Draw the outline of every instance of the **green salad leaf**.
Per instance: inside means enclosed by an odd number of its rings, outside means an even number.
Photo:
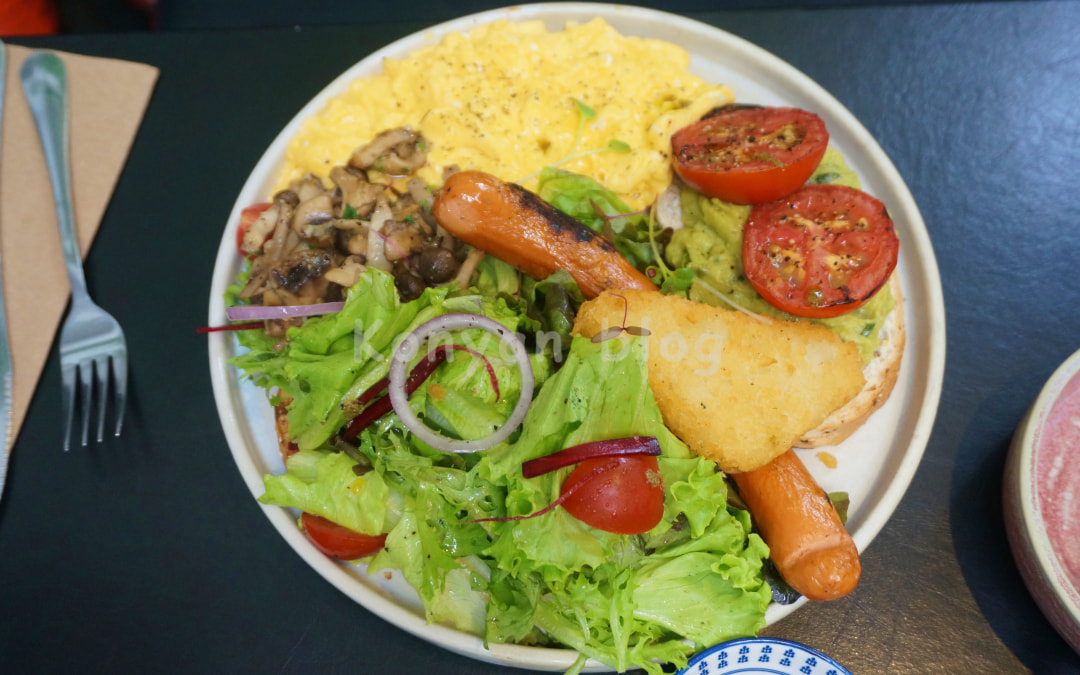
[[[749,513],[728,503],[725,476],[712,461],[694,455],[664,424],[648,381],[646,341],[627,335],[597,343],[571,335],[574,315],[584,299],[572,278],[563,271],[536,282],[490,256],[483,260],[470,290],[428,289],[413,302],[400,303],[390,275],[369,268],[348,292],[343,310],[336,314],[310,318],[279,342],[256,331],[237,337],[247,350],[232,361],[254,382],[287,404],[290,434],[301,450],[288,458],[284,474],[267,476],[260,501],[318,515],[358,532],[387,535],[385,548],[366,560],[368,573],[395,570],[419,593],[428,621],[448,624],[483,638],[485,642],[568,647],[582,654],[569,672],[578,672],[590,657],[621,671],[637,668],[659,675],[665,663],[682,667],[691,652],[727,639],[757,634],[772,594],[762,572],[769,550],[751,528]],[[530,347],[537,386],[525,423],[507,440],[481,453],[459,455],[440,452],[415,439],[394,413],[386,415],[356,437],[357,446],[345,452],[333,437],[357,411],[357,397],[386,375],[398,340],[427,320],[452,311],[482,314],[525,336]],[[656,437],[663,453],[658,460],[664,488],[664,517],[646,535],[620,535],[592,528],[558,507],[537,516],[557,499],[571,467],[525,480],[521,463],[576,444],[633,435]],[[521,377],[512,361],[500,355],[500,342],[482,331],[463,331],[454,338],[479,353],[493,366],[500,388],[497,393],[481,360],[458,351],[409,400],[415,413],[446,436],[478,438],[505,421],[521,393]],[[647,267],[654,263],[647,221],[590,179],[547,169],[541,177],[541,195],[591,227],[614,237],[635,263]]]
[[[660,663],[684,664],[690,651],[729,638],[754,634],[762,627],[771,592],[760,571],[769,550],[750,528],[749,515],[727,505],[724,476],[711,461],[696,457],[664,425],[648,384],[645,341],[629,338],[596,343],[576,337],[562,367],[542,383],[518,437],[477,455],[449,456],[418,446],[393,414],[362,433],[360,447],[373,469],[356,477],[351,457],[329,448],[302,451],[290,458],[285,475],[268,477],[262,501],[312,512],[366,533],[389,532],[385,549],[369,559],[369,571],[398,570],[421,595],[429,620],[447,622],[492,642],[565,645],[620,670],[639,668],[660,674]],[[641,536],[618,535],[591,528],[559,507],[541,516],[501,522],[475,522],[481,519],[529,516],[551,504],[571,468],[530,479],[521,476],[521,463],[577,443],[631,435],[656,436],[664,454],[659,459],[665,490],[665,516],[653,531]],[[456,364],[431,376],[443,388],[461,393],[472,386]]]
[[[640,270],[656,265],[656,256],[649,237],[647,216],[640,212],[635,212],[613,192],[587,176],[553,168],[546,168],[540,173],[537,191],[540,197],[556,208],[574,218],[591,229],[610,238],[618,251]]]
[[[348,421],[347,404],[388,374],[391,358],[400,338],[430,319],[452,312],[478,313],[494,319],[513,331],[523,330],[523,318],[501,299],[480,295],[448,296],[448,287],[429,288],[417,299],[407,303],[399,302],[392,276],[370,267],[348,292],[344,307],[340,312],[308,319],[302,326],[289,329],[287,341],[280,347],[265,340],[249,342],[247,352],[234,358],[231,362],[247,374],[260,386],[277,390],[291,401],[288,405],[289,434],[301,449],[315,449],[326,443]],[[517,391],[512,383],[521,381],[512,362],[499,356],[498,340],[478,330],[464,334],[465,339],[490,357],[508,395],[494,405],[508,414]],[[471,377],[469,395],[494,397],[490,383],[475,361],[460,357]],[[544,374],[549,366],[542,357],[533,364]]]

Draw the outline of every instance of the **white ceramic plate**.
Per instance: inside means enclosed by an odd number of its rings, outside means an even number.
[[[643,8],[587,3],[552,3],[520,6],[470,15],[404,38],[372,54],[339,76],[297,114],[267,149],[240,193],[221,238],[209,302],[210,325],[225,323],[223,293],[239,271],[240,261],[235,251],[235,229],[243,206],[268,199],[288,144],[303,120],[319,111],[352,80],[380,72],[384,57],[400,58],[452,31],[464,31],[500,18],[544,20],[552,31],[562,29],[568,20],[583,22],[601,15],[620,33],[660,38],[683,46],[691,53],[691,70],[709,81],[730,85],[739,101],[788,105],[814,111],[826,120],[833,142],[860,177],[865,189],[883,201],[893,216],[902,247],[898,270],[906,299],[908,337],[899,379],[890,401],[842,445],[828,450],[840,461],[836,469],[827,469],[811,451],[803,451],[803,459],[825,490],[847,490],[851,497],[848,526],[859,549],[865,549],[890,517],[914,474],[930,434],[942,386],[945,348],[943,299],[937,266],[924,224],[910,192],[890,160],[861,124],[827,92],[794,68],[756,46],[714,27],[678,16]],[[368,577],[362,568],[336,563],[315,550],[296,526],[295,515],[281,508],[265,507],[264,512],[288,543],[317,572],[364,607],[401,628],[452,651],[486,661],[541,670],[566,670],[577,655],[568,650],[499,645],[486,649],[480,639],[443,626],[426,624],[417,595],[395,575],[389,582],[380,574]],[[209,355],[215,398],[227,440],[242,476],[255,497],[263,493],[262,475],[285,470],[277,448],[271,411],[261,391],[242,381],[226,360],[235,354],[235,340],[227,334],[217,333],[210,336]],[[772,606],[765,617],[772,625],[795,608]],[[605,670],[601,664],[590,664],[589,670]]]

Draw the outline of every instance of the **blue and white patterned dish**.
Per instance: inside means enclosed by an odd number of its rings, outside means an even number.
[[[774,638],[745,638],[722,643],[695,655],[678,675],[767,675],[851,675],[850,671],[819,651],[795,642]]]

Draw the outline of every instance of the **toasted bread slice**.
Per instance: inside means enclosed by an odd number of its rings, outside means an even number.
[[[797,448],[813,448],[838,444],[850,436],[866,421],[868,417],[887,401],[897,381],[906,340],[906,329],[903,313],[904,300],[898,274],[894,273],[890,280],[890,289],[896,304],[879,331],[879,344],[872,359],[862,368],[866,384],[856,396],[833,412],[817,427],[801,435],[793,445]],[[682,228],[681,186],[676,180],[658,199],[657,216],[661,226],[676,229]]]
[[[872,359],[862,368],[866,384],[855,397],[829,415],[820,425],[800,437],[794,444],[796,448],[813,448],[840,443],[847,438],[865,422],[870,415],[884,404],[891,394],[897,380],[906,340],[906,331],[904,319],[904,301],[898,275],[894,273],[890,281],[890,288],[896,304],[879,331],[879,342]]]

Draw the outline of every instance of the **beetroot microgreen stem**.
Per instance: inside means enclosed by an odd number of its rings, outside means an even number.
[[[253,321],[251,322],[238,323],[215,326],[208,326],[197,328],[196,333],[203,334],[215,332],[252,330],[264,327],[265,321]]]
[[[500,391],[493,365],[483,354],[462,345],[442,345],[430,351],[413,369],[404,383],[407,396],[411,396],[434,372],[440,364],[446,361],[451,351],[463,351],[482,360],[490,379],[497,401],[500,397]],[[357,400],[362,405],[370,403],[361,413],[351,420],[342,435],[345,440],[350,441],[371,424],[392,410],[392,404],[388,396],[382,396],[389,387],[389,377],[384,377],[360,395]]]
[[[572,446],[549,455],[530,460],[522,464],[522,474],[524,478],[533,478],[589,459],[635,455],[647,455],[658,456],[662,454],[658,441],[655,437],[633,437],[595,441]]]

